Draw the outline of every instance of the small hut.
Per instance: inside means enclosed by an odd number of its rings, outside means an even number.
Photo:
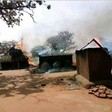
[[[108,49],[106,48],[104,48],[94,39],[90,42],[80,50],[77,50],[76,53],[76,60],[77,68],[77,72],[82,75],[86,78],[91,81],[96,81],[101,80],[110,79],[111,75],[111,58],[108,52]],[[86,46],[92,42],[94,41],[99,47],[100,48],[85,48]]]
[[[40,66],[45,62],[47,62],[51,67],[55,66],[54,67],[58,66],[56,67],[68,67],[72,66],[72,54],[65,53],[53,52],[55,53],[51,53],[39,55],[39,66]]]
[[[28,61],[28,57],[24,55],[22,51],[21,50],[16,48],[13,46],[14,47],[10,48],[8,52],[2,56],[0,56],[0,68],[1,70],[14,69],[27,68],[29,66]]]

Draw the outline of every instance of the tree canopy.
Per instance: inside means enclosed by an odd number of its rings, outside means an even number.
[[[58,51],[62,50],[63,52],[69,49],[77,47],[75,45],[75,41],[72,39],[74,38],[73,35],[75,34],[68,32],[70,31],[62,31],[60,32],[56,35],[48,38],[46,42],[46,45],[51,47],[53,50]]]
[[[0,18],[6,22],[8,26],[20,25],[20,23],[22,20],[23,12],[25,12],[29,14],[33,20],[34,22],[33,14],[34,16],[33,9],[34,9],[38,6],[36,5],[42,5],[46,2],[42,0],[1,0],[0,3]],[[47,5],[47,9],[49,9],[52,7],[49,5]],[[29,13],[31,12],[24,10],[27,9],[31,11],[33,12],[31,13]]]
[[[56,35],[49,37],[43,45],[39,46],[35,46],[32,50],[31,52],[33,57],[38,56],[36,55],[46,53],[55,52],[64,52],[68,50],[69,51],[71,49],[75,49],[76,47],[74,39],[74,35],[73,37],[74,34],[69,32],[70,31],[62,31],[60,32]]]

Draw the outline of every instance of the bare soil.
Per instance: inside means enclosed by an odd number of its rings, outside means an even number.
[[[88,94],[88,90],[87,90],[83,88],[71,79],[76,73],[76,71],[66,72],[54,73],[38,74],[32,75],[34,74],[30,74],[28,70],[10,70],[8,71],[0,71],[0,112],[112,112],[112,100],[110,99],[101,99],[94,96],[95,95]]]

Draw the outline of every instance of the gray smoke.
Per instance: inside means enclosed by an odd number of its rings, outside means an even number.
[[[30,39],[26,39],[26,45],[27,45],[31,46],[28,48],[27,46],[26,48],[30,49],[39,44],[44,44],[45,40],[49,37],[55,35],[60,31],[68,30],[70,32],[74,33],[74,39],[76,43],[77,47],[77,49],[82,47],[94,38],[97,37],[103,38],[101,39],[105,41],[104,43],[103,41],[103,45],[109,47],[105,44],[107,41],[111,42],[112,40],[111,35],[112,37],[112,30],[111,32],[112,26],[112,2],[110,1],[97,1],[93,3],[92,1],[84,1],[86,2],[82,2],[81,5],[82,10],[79,15],[81,15],[82,18],[76,18],[74,13],[78,13],[75,9],[71,12],[70,13],[72,14],[68,14],[68,17],[64,18],[62,18],[53,22],[54,21],[45,20],[49,22],[48,23],[47,25],[44,21],[41,25],[41,23],[37,23],[37,24],[33,26],[33,32],[30,33]],[[55,18],[55,17],[54,13],[52,16]],[[51,13],[51,14],[53,13],[49,12],[47,14]],[[26,35],[29,36],[29,34]],[[77,1],[76,2],[78,5]],[[32,44],[27,44],[30,43]],[[56,13],[58,13],[57,11]],[[48,16],[49,18],[49,15]],[[72,16],[69,16],[70,15]]]
[[[75,32],[77,39],[78,37],[78,42],[79,42],[78,46],[80,47],[87,43],[88,42],[95,37],[99,37],[104,39],[101,39],[106,41],[107,40],[112,41],[111,37],[112,35],[112,30],[111,32],[112,26],[112,7],[111,9],[112,1],[111,3],[107,2],[105,2],[105,5],[104,5],[98,9],[94,10],[92,10],[88,11],[88,16],[87,14],[83,21],[78,21],[77,26],[76,24],[77,29],[76,27],[76,34]]]

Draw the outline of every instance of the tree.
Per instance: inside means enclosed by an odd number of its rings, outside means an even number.
[[[65,51],[69,49],[77,47],[75,45],[74,39],[73,41],[74,36],[73,38],[73,33],[71,33],[68,31],[61,31],[63,32],[59,32],[58,35],[50,37],[46,40],[46,45],[51,47],[52,49],[56,51],[57,50],[58,51],[62,50]]]
[[[55,50],[55,51],[59,49],[58,46],[59,48],[58,44],[58,40],[59,42],[58,36],[51,36],[53,37],[49,37],[46,41],[46,45],[50,47],[54,50]]]
[[[22,20],[23,12],[25,12],[29,14],[33,20],[34,22],[33,14],[34,16],[33,9],[35,9],[38,3],[38,5],[41,5],[45,3],[45,1],[41,0],[1,0],[0,3],[0,18],[6,22],[8,26],[20,25],[20,23]],[[47,9],[49,9],[52,7],[49,5],[47,5]],[[31,13],[27,11],[24,10],[27,9],[31,11],[33,12]]]

